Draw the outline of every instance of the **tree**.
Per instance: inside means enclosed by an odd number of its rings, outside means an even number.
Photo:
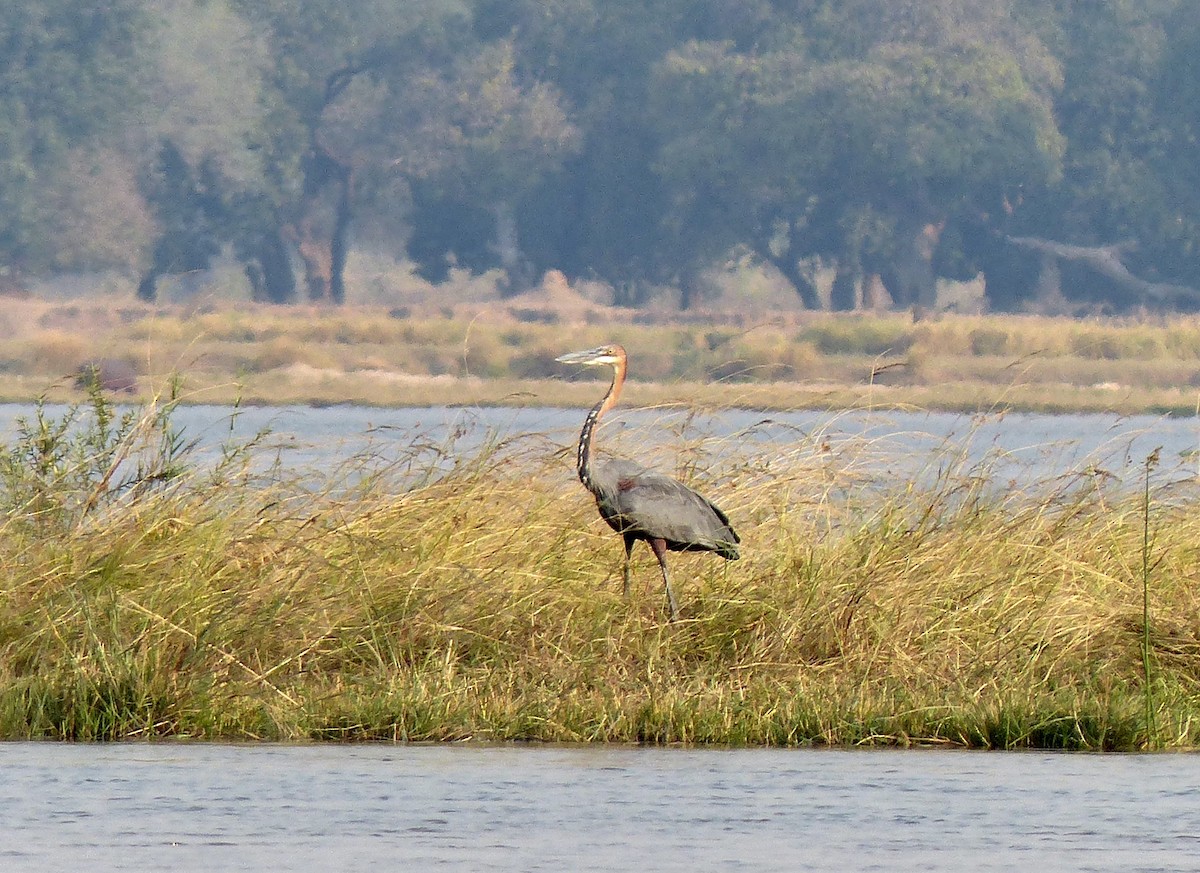
[[[82,205],[95,192],[81,173],[96,171],[119,183],[124,200],[113,199],[133,209],[130,222],[145,226],[144,217],[128,197],[129,168],[113,148],[140,99],[145,46],[150,34],[150,23],[138,0],[41,0],[36,3],[0,0],[0,206],[0,262],[19,271],[36,272],[56,267],[88,265],[65,261],[60,254],[60,231],[79,236],[79,223],[65,223],[46,206],[51,203]],[[97,265],[122,258],[111,247],[91,253]]]
[[[495,265],[502,268],[510,292],[530,286],[534,272],[523,252],[518,227],[518,210],[547,174],[555,173],[576,146],[576,128],[568,121],[557,90],[546,83],[528,79],[517,69],[513,43],[500,39],[461,57],[446,70],[425,69],[420,92],[396,87],[390,108],[394,117],[420,120],[413,127],[425,134],[418,139],[410,134],[392,164],[402,170],[419,192],[414,219],[417,246],[409,248],[428,272],[439,275],[450,252],[459,262],[477,269]],[[492,231],[482,238],[476,233],[459,242],[433,230],[448,227],[443,217],[458,213],[470,228],[490,224]],[[436,95],[436,107],[429,106],[429,94]],[[490,215],[490,222],[477,220],[481,214]]]
[[[1166,132],[1163,154],[1163,172],[1173,183],[1166,188],[1169,198],[1157,238],[1165,241],[1171,251],[1160,254],[1162,270],[1179,277],[1194,286],[1200,286],[1200,156],[1197,149],[1200,144],[1200,78],[1196,74],[1196,60],[1200,55],[1200,1],[1183,0],[1167,19],[1167,41],[1155,81],[1155,106],[1160,117],[1164,119]]]
[[[296,297],[295,258],[309,299],[342,301],[348,252],[365,240],[407,251],[425,275],[441,279],[451,263],[480,271],[500,267],[511,292],[550,267],[607,280],[625,304],[677,287],[683,307],[697,300],[705,267],[747,250],[780,270],[810,307],[823,305],[812,280],[818,266],[836,267],[832,305],[856,307],[862,287],[885,284],[898,305],[932,304],[937,276],[986,273],[991,304],[1013,308],[1061,291],[1070,306],[1200,305],[1190,289],[1200,287],[1200,98],[1193,63],[1200,49],[1198,0],[894,0],[797,0],[434,0],[427,2],[300,0],[0,0],[0,268],[7,272],[116,266],[144,271],[144,295],[167,270],[200,270],[221,250],[243,261],[256,299],[283,302]]]
[[[834,306],[853,306],[853,289],[866,271],[882,272],[897,302],[931,304],[934,291],[934,258],[945,224],[965,212],[993,209],[1025,184],[1042,184],[1056,174],[1063,144],[1054,124],[1050,96],[1023,69],[1017,53],[955,28],[943,27],[945,44],[902,41],[900,33],[878,30],[892,20],[893,6],[856,9],[861,22],[877,10],[876,26],[863,32],[864,47],[850,57],[813,57],[813,40],[800,29],[782,29],[770,50],[740,53],[729,44],[692,44],[671,54],[659,68],[657,106],[665,143],[657,167],[679,196],[680,222],[696,223],[697,204],[722,203],[720,213],[736,225],[719,229],[725,240],[740,237],[791,279],[809,306],[815,304],[815,292],[797,263],[817,257],[838,263]],[[832,42],[820,51],[832,55]]]
[[[372,0],[360,3],[232,0],[235,9],[262,34],[270,54],[262,108],[264,119],[261,147],[266,185],[233,195],[234,213],[259,225],[243,232],[252,242],[243,249],[253,256],[252,284],[265,287],[264,296],[273,300],[285,297],[289,269],[284,253],[288,246],[298,253],[305,268],[305,282],[309,298],[341,302],[344,298],[343,272],[354,211],[355,177],[354,142],[346,152],[332,146],[325,138],[331,115],[358,77],[377,77],[397,60],[431,49],[421,43],[431,30],[435,35],[444,19],[463,15],[458,3],[411,5]]]
[[[469,199],[484,202],[493,215],[496,231],[493,241],[499,260],[515,282],[522,267],[515,220],[516,206],[523,194],[570,149],[573,132],[552,88],[527,76],[518,68],[512,44],[502,39],[481,43],[472,31],[470,9],[453,0],[430,4],[399,4],[385,0],[354,4],[276,0],[266,3],[238,2],[243,14],[268,30],[273,58],[271,81],[276,100],[266,152],[275,177],[292,183],[275,191],[281,234],[301,256],[310,299],[344,300],[343,270],[350,243],[350,228],[359,215],[363,189],[397,191],[399,179],[423,188],[418,204]],[[366,196],[367,214],[394,211],[395,205]],[[428,257],[441,258],[451,247]]]
[[[519,68],[532,80],[554,85],[577,133],[577,148],[566,156],[559,171],[548,169],[515,212],[526,255],[541,268],[554,267],[573,277],[583,275],[605,280],[618,290],[619,303],[641,303],[661,285],[680,279],[680,260],[673,255],[673,231],[665,222],[669,212],[668,191],[652,165],[660,145],[649,93],[651,70],[672,46],[721,20],[736,20],[763,4],[684,0],[559,0],[551,5],[534,0],[486,0],[477,4],[477,30],[488,39],[502,35],[512,39]]]
[[[1104,3],[1050,3],[1028,13],[1063,64],[1064,84],[1055,108],[1067,144],[1061,179],[1049,185],[1026,189],[1004,232],[1025,242],[1014,244],[1014,258],[1026,258],[1033,242],[1043,254],[1072,252],[1073,257],[1049,256],[1035,284],[1015,290],[1015,301],[1039,293],[1072,301],[1124,308],[1135,305],[1163,305],[1164,299],[1196,306],[1180,289],[1199,285],[1200,222],[1188,178],[1196,178],[1188,118],[1190,104],[1187,81],[1196,44],[1187,44],[1197,9],[1195,1],[1156,0],[1146,3],[1115,0]],[[1097,269],[1100,265],[1112,265],[1118,253],[1120,270]]]
[[[194,272],[207,269],[220,249],[221,242],[218,229],[222,216],[219,188],[212,165],[207,164],[198,172],[193,169],[173,141],[167,140],[161,144],[157,170],[147,184],[148,196],[156,211],[161,229],[154,246],[150,266],[138,284],[137,296],[150,302],[156,298],[158,280],[162,275]]]

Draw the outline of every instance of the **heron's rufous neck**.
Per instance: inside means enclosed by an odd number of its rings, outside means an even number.
[[[577,468],[579,479],[585,487],[594,492],[591,470],[593,457],[593,432],[602,415],[614,407],[619,399],[626,376],[626,361],[622,356],[613,365],[614,373],[612,382],[607,393],[587,414],[580,435],[577,453]]]

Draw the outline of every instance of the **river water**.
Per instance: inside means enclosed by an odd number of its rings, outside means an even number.
[[[249,746],[158,744],[81,745],[20,743],[0,745],[0,869],[7,871],[427,871],[1115,871],[1196,871],[1200,862],[1200,757],[1180,754],[1116,756],[944,751],[728,750],[482,746]]]
[[[601,450],[611,446],[661,464],[665,455],[704,445],[704,465],[713,469],[757,455],[768,456],[805,451],[844,451],[858,463],[893,481],[927,474],[950,462],[966,467],[986,463],[989,476],[1042,480],[1094,465],[1119,480],[1136,480],[1151,453],[1161,448],[1160,476],[1194,479],[1200,464],[1200,419],[1153,416],[1006,414],[974,415],[952,413],[855,410],[847,412],[813,410],[786,412],[730,410],[709,413],[675,409],[619,410],[607,418],[598,438]],[[450,463],[487,445],[507,441],[566,448],[574,444],[584,411],[535,407],[523,408],[435,407],[394,409],[345,406],[318,408],[300,406],[260,407],[183,406],[173,411],[172,422],[205,453],[216,456],[222,447],[255,441],[259,461],[294,471],[331,471],[369,457],[382,466],[424,452],[427,463]],[[17,418],[32,414],[29,405],[0,404],[0,442],[13,439]],[[65,414],[65,406],[48,406],[51,418]]]
[[[961,451],[971,464],[986,456],[1028,466],[1039,474],[1052,475],[1082,463],[1139,464],[1158,447],[1169,466],[1184,458],[1194,468],[1200,437],[1200,420],[1159,416],[1061,415],[1014,413],[983,415],[932,412],[807,410],[787,412],[725,410],[709,413],[675,409],[617,410],[608,417],[599,439],[659,445],[703,441],[717,442],[727,453],[785,452],[805,443],[865,444],[878,456],[905,457],[918,464],[931,452]],[[267,428],[275,444],[292,453],[293,463],[327,465],[329,458],[423,442],[470,452],[486,441],[510,438],[543,439],[560,445],[574,445],[585,411],[535,407],[523,408],[440,407],[385,409],[350,407],[262,407],[239,410],[230,428],[230,410],[219,407],[183,407],[175,414],[180,424],[207,442],[230,431],[241,440]]]
[[[965,871],[1200,871],[1200,755],[1109,756],[922,751],[702,750],[617,748],[433,746],[239,746],[172,744],[75,745],[0,743],[0,871],[220,871],[406,870],[521,871]],[[931,413],[693,413],[655,410],[624,412],[605,427],[604,440],[631,437],[673,450],[703,442],[706,462],[717,467],[750,456],[856,447],[887,478],[928,475],[948,453],[1017,476],[1046,478],[1095,464],[1120,481],[1135,484],[1150,453],[1161,448],[1161,475],[1179,481],[1195,479],[1199,427],[1194,419],[1107,416],[961,415]],[[206,454],[265,433],[258,450],[286,469],[328,471],[354,457],[373,457],[386,464],[416,448],[448,462],[489,442],[518,439],[561,450],[568,476],[581,410],[429,408],[425,409],[183,407],[172,418]],[[0,406],[0,439],[11,440],[28,406]]]

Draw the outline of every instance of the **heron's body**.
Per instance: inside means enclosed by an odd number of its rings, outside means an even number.
[[[615,345],[562,356],[558,360],[565,363],[606,364],[614,367],[614,379],[604,398],[589,411],[581,431],[578,447],[577,468],[580,481],[595,497],[600,514],[613,529],[622,535],[625,547],[624,582],[626,594],[629,588],[630,556],[634,542],[646,541],[658,559],[666,591],[671,619],[678,617],[677,605],[671,588],[665,557],[666,551],[713,551],[729,561],[738,559],[738,537],[724,512],[706,498],[677,480],[648,469],[632,461],[615,459],[595,460],[593,456],[593,431],[601,416],[616,404],[625,378],[627,355],[622,347]]]
[[[730,560],[738,559],[737,537],[724,513],[707,499],[679,481],[648,469],[634,462],[613,459],[597,461],[593,466],[591,489],[602,517],[617,532],[637,540],[663,539],[669,551],[713,551]]]

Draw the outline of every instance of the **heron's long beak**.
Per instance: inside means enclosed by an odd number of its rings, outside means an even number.
[[[614,361],[607,348],[601,347],[593,349],[568,353],[560,356],[555,359],[558,363],[587,365],[608,364]]]

